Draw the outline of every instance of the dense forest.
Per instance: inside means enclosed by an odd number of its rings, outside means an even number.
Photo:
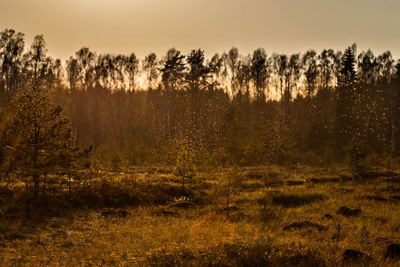
[[[247,55],[243,55],[235,48],[206,60],[202,49],[193,50],[186,56],[173,47],[164,55],[149,54],[142,61],[133,54],[99,54],[84,46],[65,62],[46,56],[46,43],[43,35],[36,36],[30,46],[26,46],[23,33],[8,29],[0,33],[0,109],[1,119],[0,160],[3,172],[9,172],[30,164],[43,171],[53,160],[66,167],[77,164],[76,159],[90,155],[93,164],[172,165],[180,155],[188,155],[197,166],[259,165],[274,164],[284,165],[305,164],[320,166],[346,162],[357,170],[382,164],[384,159],[399,157],[400,144],[400,61],[394,59],[389,51],[377,56],[370,50],[359,52],[355,44],[342,51],[327,49],[320,52],[309,50],[301,54],[268,54],[262,47]],[[37,121],[44,118],[49,122],[55,122],[47,131],[38,131],[31,141],[37,143],[43,141],[43,147],[34,147],[32,163],[27,163],[26,153],[32,146],[22,144],[30,126],[37,130]],[[63,153],[56,154],[62,149],[68,148],[68,157]],[[53,145],[50,149],[44,144],[50,140]]]

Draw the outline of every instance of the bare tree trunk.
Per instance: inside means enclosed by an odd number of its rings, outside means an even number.
[[[34,196],[35,200],[37,200],[39,196],[40,184],[39,185],[40,181],[40,175],[36,173],[33,175],[34,189]]]
[[[68,173],[68,182],[69,196],[70,201],[71,199],[72,192],[71,183],[71,175],[72,174]]]
[[[226,206],[227,213],[227,217],[229,218],[230,202],[230,175],[228,176],[227,187],[227,208]]]
[[[182,180],[182,195],[185,196],[186,196],[185,191],[185,178],[183,175]]]
[[[44,174],[43,177],[43,184],[42,193],[42,197],[45,198],[46,196],[46,180],[47,174]]]
[[[393,154],[395,151],[395,141],[394,143],[395,133],[394,118],[393,105],[393,101],[391,98],[390,103],[390,110],[391,118],[390,122],[391,130],[391,153]]]
[[[30,217],[30,203],[29,192],[29,188],[28,179],[26,179],[25,182],[25,204],[26,218],[29,219]]]
[[[388,160],[387,165],[387,190],[389,193],[390,187],[390,160]]]

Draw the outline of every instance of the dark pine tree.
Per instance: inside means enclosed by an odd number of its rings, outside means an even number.
[[[337,145],[336,147],[340,150],[347,144],[353,133],[354,128],[353,125],[353,119],[354,117],[353,110],[355,99],[355,95],[356,89],[354,84],[356,76],[355,64],[356,64],[355,58],[354,51],[350,46],[345,51],[345,52],[342,58],[342,64],[339,75],[339,82],[337,90],[337,130],[336,134],[337,138]]]

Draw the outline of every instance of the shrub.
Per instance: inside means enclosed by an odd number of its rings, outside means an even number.
[[[338,177],[323,177],[319,178],[312,178],[309,180],[313,183],[337,183],[341,181],[342,180]]]
[[[184,195],[185,193],[185,182],[191,182],[195,175],[194,164],[192,155],[186,150],[182,150],[179,154],[176,160],[176,164],[174,170],[174,175],[180,178],[182,183],[182,191]]]
[[[346,156],[345,157],[345,161],[346,165],[350,168],[350,170],[353,174],[354,175],[360,175],[368,171],[369,166],[368,165],[368,161],[367,159],[368,153],[369,155],[367,146],[360,142],[354,141],[355,142],[350,142],[346,148],[345,149]]]
[[[265,172],[258,170],[250,170],[246,172],[245,171],[244,175],[247,179],[251,179],[258,180],[264,178],[266,176]]]
[[[254,191],[256,190],[264,187],[264,184],[260,181],[243,181],[237,186],[241,189],[245,190]]]
[[[277,205],[280,205],[286,207],[297,207],[309,204],[316,202],[325,200],[327,196],[320,194],[316,193],[308,194],[288,194],[281,193],[274,195],[272,198],[272,202]]]
[[[289,186],[304,185],[305,183],[305,181],[303,180],[288,180],[287,183]]]

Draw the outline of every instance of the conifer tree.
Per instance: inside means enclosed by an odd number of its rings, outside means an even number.
[[[8,111],[10,117],[5,128],[2,138],[7,140],[7,149],[6,153],[7,157],[7,166],[12,167],[12,171],[24,179],[27,189],[30,183],[34,184],[33,192],[36,199],[38,196],[41,176],[50,173],[57,173],[59,169],[71,156],[71,149],[73,141],[71,128],[69,119],[63,116],[61,107],[57,106],[52,102],[47,93],[40,89],[33,89],[19,95],[11,105]]]
[[[186,81],[188,84],[188,89],[192,91],[194,91],[202,89],[207,88],[208,83],[207,78],[208,80],[209,69],[204,63],[205,59],[204,55],[204,51],[200,49],[196,50],[192,50],[188,56],[187,57],[187,61],[190,68],[190,70],[186,75]]]
[[[352,48],[348,47],[345,51],[342,60],[342,67],[340,71],[341,77],[341,82],[345,84],[348,84],[354,81],[356,75],[355,66],[356,62],[354,52]]]
[[[174,170],[174,175],[180,178],[181,178],[182,184],[182,192],[186,197],[185,187],[185,183],[187,182],[191,182],[191,181],[195,175],[194,166],[192,157],[188,151],[184,150],[179,153],[177,158],[176,160],[176,164]]]
[[[342,60],[342,66],[340,70],[339,84],[337,90],[337,147],[341,148],[346,145],[346,142],[353,136],[354,130],[353,120],[354,116],[354,107],[356,96],[356,90],[355,86],[356,73],[355,66],[356,62],[355,59],[354,50],[349,46],[345,51]]]

